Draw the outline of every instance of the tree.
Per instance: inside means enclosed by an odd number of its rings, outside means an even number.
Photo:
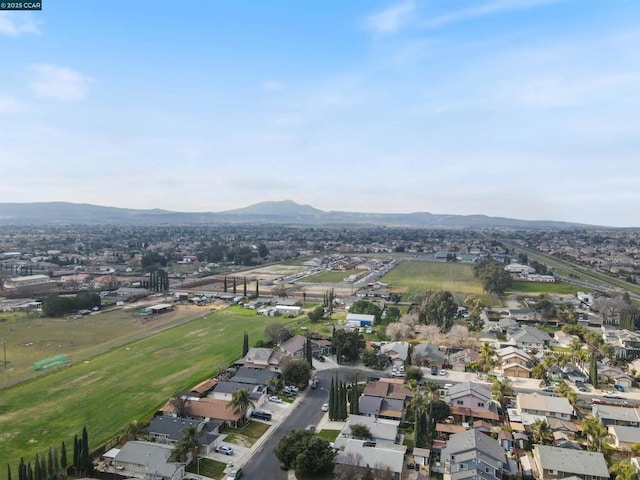
[[[451,415],[450,407],[447,403],[441,400],[432,400],[429,407],[430,415],[434,422],[441,422]]]
[[[234,413],[240,413],[244,419],[247,409],[255,406],[255,402],[251,397],[249,391],[246,389],[239,389],[233,392],[231,400],[227,404],[227,408],[232,408]]]
[[[176,391],[178,392],[174,392],[173,397],[169,401],[170,406],[173,407],[175,415],[179,418],[183,418],[188,416],[187,396],[186,392]]]
[[[582,422],[583,432],[586,435],[588,447],[593,450],[597,450],[601,447],[602,440],[608,433],[607,429],[599,419],[592,417],[585,417]]]
[[[182,430],[183,436],[176,443],[172,455],[175,460],[179,462],[189,462],[199,454],[199,437],[200,433],[196,425],[188,425]]]
[[[82,433],[80,461],[81,463],[80,468],[85,472],[89,472],[92,468],[92,464],[90,458],[89,446],[88,439],[88,433],[86,427],[83,427]]]
[[[292,336],[290,331],[283,325],[279,323],[273,323],[266,326],[264,330],[264,334],[270,342],[277,344],[281,343],[287,340]]]
[[[418,382],[423,379],[423,375],[422,371],[419,367],[413,366],[408,368],[407,368],[405,372],[405,381],[408,382],[412,380],[412,379]]]
[[[267,247],[264,243],[260,243],[258,246],[258,254],[261,258],[265,258],[268,256],[269,252],[268,248]]]
[[[312,343],[311,338],[307,336],[305,343],[305,356],[304,354],[305,359],[308,364],[310,369],[312,368],[313,353],[312,352]]]
[[[329,473],[333,470],[335,454],[328,441],[321,438],[312,432],[304,430],[294,430],[279,440],[274,452],[280,462],[289,467],[293,467],[297,473],[307,474],[316,473]]]
[[[308,313],[309,320],[314,323],[317,322],[323,318],[324,314],[324,307],[320,306],[318,306]]]
[[[474,268],[474,275],[479,278],[483,286],[484,291],[501,295],[511,286],[512,280],[508,272],[506,272],[502,263],[490,259],[479,262]]]
[[[337,399],[336,398],[336,387],[335,382],[333,376],[331,379],[331,383],[329,395],[329,407],[328,412],[330,420],[335,420],[336,418]]]
[[[486,304],[478,297],[474,295],[470,295],[465,298],[464,303],[468,310],[468,314],[470,323],[473,330],[477,331],[481,330],[484,324],[483,320],[481,318],[482,311],[486,308]]]
[[[258,298],[259,296],[259,282],[257,279],[256,282],[255,297]]]
[[[530,427],[532,438],[533,443],[543,444],[547,442],[550,442],[553,437],[553,433],[549,425],[546,420],[540,419],[534,422]]]
[[[247,292],[247,279],[245,276],[243,279],[243,296],[246,297],[247,297],[248,293]]]
[[[67,462],[67,455],[65,442],[63,441],[61,445],[60,464],[62,469],[64,473],[65,476],[67,472],[68,463]]]
[[[281,371],[283,380],[287,385],[294,385],[300,388],[304,388],[308,384],[311,373],[311,369],[307,361],[303,359],[291,359],[284,364]]]
[[[513,396],[513,388],[511,387],[511,383],[508,379],[502,380],[498,379],[494,381],[491,387],[491,392],[496,398],[499,402],[503,410],[508,402],[507,396]]]
[[[447,336],[452,344],[459,348],[462,347],[469,337],[469,329],[466,325],[460,324],[454,324],[451,328]]]
[[[363,337],[356,331],[335,330],[332,339],[332,352],[336,354],[337,359],[340,363],[343,357],[346,361],[354,361],[358,359],[360,349],[365,347],[365,342]]]
[[[456,315],[458,307],[450,291],[437,291],[433,292],[429,291],[425,295],[424,299],[418,308],[418,315],[421,323],[437,325],[443,333],[451,328],[454,316]]]
[[[128,424],[125,428],[123,433],[127,440],[138,440],[141,433],[144,429],[143,424],[137,420],[134,420]]]
[[[371,432],[369,428],[363,424],[354,424],[350,426],[350,428],[352,437],[357,439],[366,440],[371,439]]]
[[[478,363],[480,365],[480,369],[485,373],[489,371],[493,367],[494,363],[494,359],[493,358],[495,354],[495,350],[493,346],[486,341],[480,348]]]
[[[638,476],[637,472],[635,468],[629,461],[625,460],[620,460],[612,465],[609,470],[614,475],[614,480],[638,480]]]
[[[242,357],[244,357],[247,355],[249,348],[249,341],[248,332],[246,331],[244,331],[243,340]]]
[[[597,362],[595,351],[591,353],[590,366],[590,376],[591,384],[592,384],[594,388],[598,388]]]
[[[405,338],[410,337],[413,331],[408,325],[401,323],[395,322],[387,325],[385,333],[388,338],[392,341],[399,341]]]

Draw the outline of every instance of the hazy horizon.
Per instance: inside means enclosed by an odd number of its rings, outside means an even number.
[[[640,3],[617,0],[506,0],[326,2],[191,2],[178,8],[174,3],[86,2],[45,2],[39,12],[0,12],[0,69],[3,73],[3,90],[0,94],[0,163],[3,175],[1,203],[68,202],[138,209],[160,209],[181,212],[222,212],[266,201],[292,200],[324,211],[482,215],[529,220],[548,220],[620,227],[640,227],[640,161],[640,36]]]

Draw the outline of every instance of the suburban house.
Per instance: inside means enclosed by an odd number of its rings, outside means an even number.
[[[560,419],[555,417],[549,416],[550,417],[545,417],[548,424],[551,429],[554,433],[559,433],[563,435],[566,439],[570,440],[574,440],[579,431],[577,425],[572,421]]]
[[[625,388],[631,388],[633,381],[632,377],[624,373],[620,368],[610,365],[605,365],[598,362],[597,366],[598,384],[602,386],[609,384],[614,384],[619,385]]]
[[[400,423],[399,421],[383,419],[367,416],[350,414],[340,434],[334,443],[336,448],[340,448],[348,439],[352,438],[351,425],[363,425],[367,427],[371,434],[370,440],[377,443],[382,442],[396,444],[400,443],[401,436],[399,435],[398,430]]]
[[[361,415],[396,420],[401,420],[403,415],[404,407],[404,400],[391,398],[387,398],[363,394],[358,398],[359,411]]]
[[[521,327],[507,330],[507,339],[514,345],[521,349],[527,348],[531,349],[534,348],[540,350],[548,347],[552,340],[549,334],[534,327],[528,326]]]
[[[559,346],[563,347],[567,347],[574,341],[580,341],[579,337],[565,332],[561,330],[559,330],[554,333],[554,340]]]
[[[159,443],[173,445],[181,439],[184,435],[184,430],[188,427],[192,426],[196,428],[199,433],[198,440],[201,448],[201,452],[207,454],[212,452],[216,445],[216,441],[219,436],[219,425],[215,423],[168,416],[155,416],[148,426],[149,440]]]
[[[617,448],[623,450],[630,450],[633,444],[640,442],[640,428],[632,426],[611,425],[607,428],[613,444]]]
[[[536,392],[529,394],[518,393],[516,401],[517,407],[520,412],[535,415],[540,415],[548,417],[553,417],[565,420],[570,420],[574,414],[573,408],[567,399],[563,397],[557,397],[545,395],[541,395]]]
[[[218,382],[218,379],[214,378],[211,378],[199,383],[188,392],[190,396],[205,396],[214,389]]]
[[[468,364],[472,362],[476,362],[479,356],[479,352],[474,349],[464,349],[449,356],[449,363],[453,371],[465,372]]]
[[[447,363],[445,354],[439,350],[438,346],[428,343],[422,343],[415,346],[413,352],[413,365],[430,366],[436,366],[440,369]]]
[[[613,347],[617,357],[628,360],[632,360],[640,357],[640,333],[632,332],[625,329],[618,329],[606,328],[603,325],[603,338],[605,342]]]
[[[185,403],[186,410],[189,418],[205,421],[210,421],[221,425],[225,424],[233,428],[238,428],[242,423],[242,412],[233,412],[233,408],[229,407],[229,401],[206,397],[202,398],[193,397],[189,397]],[[168,416],[175,416],[175,407],[170,400],[161,409],[162,414]]]
[[[240,367],[230,379],[231,383],[232,382],[248,385],[267,385],[270,378],[280,379],[280,373],[270,370],[263,370],[244,367]],[[216,389],[220,386],[218,385]]]
[[[390,362],[394,366],[404,366],[408,356],[409,348],[409,342],[391,342],[385,344],[381,346],[379,351],[379,355],[384,355],[388,357]]]
[[[335,460],[338,469],[353,469],[351,478],[359,478],[366,470],[368,466],[375,475],[385,475],[390,471],[394,480],[400,480],[402,474],[407,446],[387,443],[374,444],[366,441],[354,439],[346,439],[341,449],[337,452]]]
[[[218,399],[227,401],[231,401],[235,392],[239,390],[247,390],[251,399],[255,404],[256,408],[264,404],[267,394],[267,389],[265,385],[253,385],[231,381],[229,382],[219,382],[213,391],[210,395],[210,398]]]
[[[280,350],[286,355],[296,358],[304,358],[307,337],[303,335],[296,335],[280,345]],[[330,341],[326,340],[311,339],[312,355],[315,357],[327,355],[330,351],[331,347]]]
[[[441,450],[439,465],[434,465],[433,470],[443,472],[443,480],[484,479],[499,479],[516,473],[515,464],[512,466],[505,451],[497,440],[477,429],[472,429],[452,435],[448,440],[445,447]]]
[[[380,378],[379,380],[367,382],[363,394],[370,396],[396,399],[405,401],[407,397],[412,397],[412,392],[404,383],[403,379],[387,378]]]
[[[596,404],[592,406],[592,415],[603,423],[607,427],[612,425],[627,426],[638,428],[640,425],[640,409],[607,405]]]
[[[599,452],[592,452],[541,445],[534,445],[533,452],[534,463],[537,471],[537,478],[540,480],[555,480],[572,478],[576,478],[584,480],[609,480],[609,473],[606,461],[603,454]]]
[[[115,469],[119,475],[141,478],[145,480],[182,480],[185,475],[185,463],[173,462],[169,460],[173,451],[173,447],[169,445],[142,441],[128,441],[118,452],[115,456],[113,461]]]
[[[479,409],[487,411],[496,411],[491,392],[482,385],[470,382],[462,382],[455,385],[449,389],[449,399],[451,406],[473,409]]]
[[[502,371],[505,376],[511,377],[528,378],[530,377],[532,358],[528,354],[513,346],[508,346],[496,352]]]
[[[279,370],[282,359],[287,357],[282,351],[274,350],[270,348],[262,348],[252,347],[244,357],[236,362],[236,365],[254,369]]]

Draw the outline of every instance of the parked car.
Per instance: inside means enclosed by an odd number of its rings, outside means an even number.
[[[227,478],[231,480],[236,480],[242,477],[242,469],[240,468],[233,470],[227,474]]]
[[[321,362],[325,362],[325,358],[322,356],[320,356],[316,359]]]
[[[432,366],[430,371],[431,375],[438,375],[438,367],[436,366]]]
[[[329,408],[329,404],[328,403],[324,403],[322,406],[321,410],[324,412],[327,412]]]
[[[621,385],[615,384],[617,385],[614,385],[615,390],[617,390],[619,392],[624,392],[625,390],[623,386]]]
[[[272,419],[272,414],[264,411],[259,410],[257,411],[252,411],[250,416],[253,418],[261,419],[262,420],[271,421]]]
[[[621,396],[616,393],[612,391],[608,391],[603,394],[603,397],[613,399],[621,399]]]
[[[223,453],[227,455],[232,455],[235,453],[234,452],[233,448],[226,445],[221,445],[217,447],[216,446],[215,451],[219,453]]]
[[[447,384],[444,384],[443,388],[448,390],[449,389],[453,387],[453,384],[449,383],[445,383]]]
[[[315,432],[315,425],[312,424],[305,426],[305,430],[308,431]]]
[[[439,375],[442,376],[447,376],[448,374],[449,373],[445,370],[440,370]]]
[[[269,397],[268,396],[268,400],[271,402],[276,403],[283,403],[283,400],[279,397],[274,395]]]

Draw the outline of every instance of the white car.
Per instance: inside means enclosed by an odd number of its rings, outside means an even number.
[[[449,373],[445,370],[440,370],[439,375],[442,376],[447,376],[448,374]]]
[[[324,403],[322,406],[321,410],[324,412],[327,412],[329,408],[329,404],[328,403]]]
[[[448,383],[444,385],[443,388],[448,390],[449,389],[454,386],[452,385],[454,384]]]
[[[603,397],[607,398],[616,399],[621,399],[622,397],[616,393],[612,391],[608,391],[603,394]]]
[[[234,452],[233,448],[230,447],[225,445],[221,445],[221,446],[216,447],[215,451],[219,453],[223,453],[227,455],[232,455],[235,453]]]
[[[276,403],[283,403],[283,401],[280,397],[273,395],[275,396],[271,396],[267,399],[271,402]]]

